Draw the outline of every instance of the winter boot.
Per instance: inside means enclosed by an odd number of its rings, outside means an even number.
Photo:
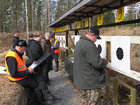
[[[44,105],[43,101],[43,97],[41,92],[42,91],[38,89],[34,89],[35,100],[37,105]]]
[[[51,105],[51,104],[60,102],[62,99],[61,98],[57,98],[51,94],[49,90],[42,90],[43,96],[44,96],[45,104]]]
[[[59,71],[58,67],[59,69],[59,63],[57,61],[56,65],[56,69],[55,72]]]

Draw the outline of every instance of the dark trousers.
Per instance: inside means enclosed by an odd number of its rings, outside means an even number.
[[[44,81],[49,82],[49,75],[48,74],[52,67],[52,63],[51,58],[47,60],[44,67],[44,72],[43,70],[44,74],[43,72]]]
[[[38,74],[32,74],[27,77],[19,81],[16,82],[23,87],[26,87],[32,90],[33,90],[35,97],[35,98],[37,105],[44,105],[43,101],[46,100],[45,97],[50,95],[51,94],[49,90],[48,89],[47,85],[43,80],[42,76]]]
[[[53,54],[53,59],[55,59],[56,66],[56,70],[58,70],[59,66],[58,55],[59,54]]]

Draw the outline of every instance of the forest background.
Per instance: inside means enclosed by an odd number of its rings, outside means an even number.
[[[3,32],[9,33],[13,32],[13,30],[17,29],[21,31],[22,32],[26,32],[27,30],[27,24],[26,22],[27,18],[25,17],[28,17],[28,30],[29,32],[34,31],[41,31],[45,32],[48,31],[47,25],[48,25],[57,19],[62,15],[65,13],[75,5],[83,0],[1,0],[0,7],[0,33],[4,33]],[[140,18],[140,2],[125,7],[125,14],[124,21],[138,19]],[[103,14],[103,24],[108,24],[115,23],[116,18],[116,14],[117,10],[114,10]],[[92,16],[91,19],[90,23],[92,23],[92,26],[96,26],[97,24],[97,16]],[[80,22],[84,23],[84,19]],[[80,27],[84,27],[84,24],[80,24],[83,25]],[[136,24],[135,26],[139,25],[140,24]],[[26,11],[28,11],[27,15],[26,12]],[[75,26],[77,25],[75,24],[74,24]],[[130,25],[125,25],[128,26]]]

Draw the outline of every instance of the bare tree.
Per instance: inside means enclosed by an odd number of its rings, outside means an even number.
[[[48,7],[47,2],[48,4],[47,0],[46,0],[45,5],[46,12],[45,19],[45,31],[47,32],[48,19]]]
[[[51,8],[51,0],[48,0],[48,24],[50,24],[51,23],[50,18],[51,10],[50,12]]]
[[[34,8],[33,1],[35,0],[31,0],[32,12],[32,31],[34,31],[34,17],[33,19],[34,15]]]
[[[26,14],[26,22],[27,34],[27,40],[28,38],[29,31],[28,22],[28,13],[27,4],[27,0],[25,0],[25,4]]]

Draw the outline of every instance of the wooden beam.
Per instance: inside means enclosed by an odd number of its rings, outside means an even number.
[[[85,5],[84,6],[88,7],[92,7],[105,8],[112,9],[116,9],[118,8],[106,6],[102,6],[92,5]]]

